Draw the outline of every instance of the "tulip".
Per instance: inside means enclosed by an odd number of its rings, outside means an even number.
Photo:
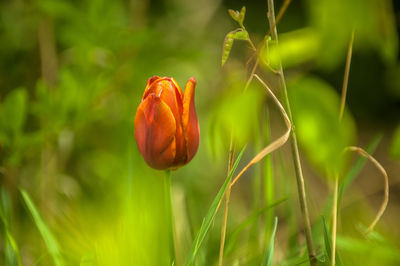
[[[199,143],[199,126],[195,108],[194,96],[196,81],[193,77],[189,79],[183,94],[180,87],[173,78],[153,76],[148,81],[141,102],[137,110],[135,118],[135,137],[139,150],[147,164],[151,167],[159,170],[176,169],[186,164],[193,158],[197,151]]]

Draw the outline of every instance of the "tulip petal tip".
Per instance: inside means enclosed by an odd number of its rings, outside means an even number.
[[[193,85],[197,84],[197,80],[193,77],[192,76],[189,80],[189,82],[191,82],[195,84]]]

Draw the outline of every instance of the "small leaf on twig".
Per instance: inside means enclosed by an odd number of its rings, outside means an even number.
[[[222,60],[222,67],[228,59],[233,43],[234,40],[249,40],[249,35],[247,31],[239,28],[240,29],[237,29],[228,33],[225,38],[223,45]]]

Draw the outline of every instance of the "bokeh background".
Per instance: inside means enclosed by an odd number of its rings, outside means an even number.
[[[246,42],[234,41],[228,62],[221,68],[222,45],[226,34],[238,27],[227,12],[228,8],[239,10],[244,4],[247,8],[245,26],[257,47],[268,31],[267,1],[105,0],[88,1],[11,0],[0,2],[0,175],[1,201],[0,265],[168,265],[170,248],[164,214],[163,173],[147,167],[138,150],[134,138],[134,116],[148,78],[154,75],[174,77],[182,88],[191,75],[197,78],[196,103],[201,131],[200,148],[192,162],[172,173],[172,191],[176,230],[177,266],[182,264],[209,208],[226,176],[230,130],[233,129],[238,150],[248,144],[239,168],[243,167],[264,145],[284,132],[284,124],[278,110],[255,81],[244,95],[242,91],[249,72],[247,61],[253,53]],[[331,195],[331,181],[324,170],[332,163],[337,147],[356,145],[370,150],[387,171],[390,179],[390,202],[372,240],[364,238],[360,228],[371,223],[383,197],[383,179],[374,167],[367,162],[342,195],[338,229],[338,250],[344,265],[400,265],[400,60],[399,54],[400,2],[385,0],[302,0],[291,3],[278,26],[283,64],[300,144],[307,194],[317,251],[323,252],[322,216],[329,220],[330,212],[326,205]],[[227,233],[225,265],[259,265],[268,242],[271,217],[277,216],[279,221],[276,238],[274,264],[293,265],[304,262],[305,242],[290,147],[287,143],[283,148],[247,172],[232,190]],[[197,257],[196,265],[215,265],[218,257],[222,214],[220,210]],[[338,125],[337,121],[347,48],[352,28],[355,35],[344,124]],[[274,60],[274,50],[260,53],[262,63],[257,72],[280,97],[278,80],[265,64]],[[253,219],[234,238],[232,234],[244,220],[262,208],[280,199],[284,201]],[[357,161],[355,157],[348,160],[347,171]],[[284,1],[275,1],[277,11]]]

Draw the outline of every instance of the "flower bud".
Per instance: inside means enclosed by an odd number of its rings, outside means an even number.
[[[172,78],[155,76],[150,78],[147,83],[141,102],[137,110],[135,118],[135,137],[139,150],[147,164],[151,167],[158,170],[173,169],[179,168],[187,163],[193,158],[197,151],[199,143],[199,125],[196,113],[194,101],[194,96],[196,81],[193,77],[188,80],[183,94],[176,81]]]

